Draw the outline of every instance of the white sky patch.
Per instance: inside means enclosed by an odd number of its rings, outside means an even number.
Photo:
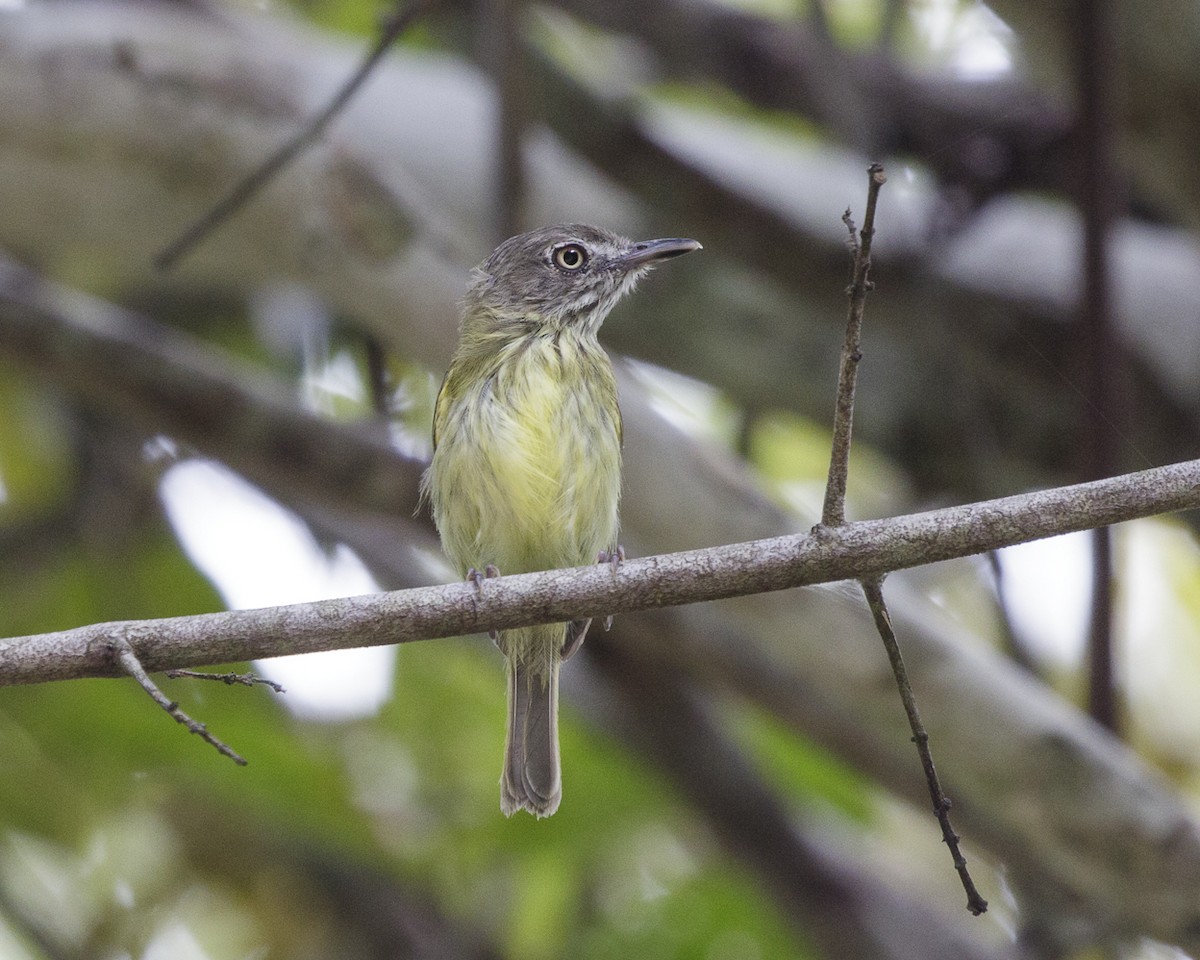
[[[323,364],[311,364],[303,380],[305,407],[313,411],[331,415],[335,413],[335,403],[337,399],[347,400],[358,406],[366,404],[366,389],[354,359],[347,350],[339,350]]]
[[[1009,615],[1018,634],[1049,662],[1058,667],[1073,668],[1079,664],[1084,649],[1091,594],[1091,536],[1087,532],[1055,537],[1000,550]]]
[[[257,489],[219,464],[203,460],[186,460],[166,470],[159,488],[167,517],[190,560],[216,587],[230,609],[256,608],[378,592],[379,587],[355,553],[340,544],[330,554],[319,545],[303,522]],[[327,719],[346,719],[375,712],[391,694],[394,647],[373,647],[275,658],[258,662],[259,670],[288,689],[283,702],[297,714]]]
[[[147,945],[140,960],[209,960],[210,955],[203,949],[197,939],[185,925],[177,922],[158,933]]]
[[[980,2],[964,7],[958,0],[927,0],[910,8],[914,30],[929,46],[932,51],[945,58],[944,62],[961,77],[984,79],[1012,70],[1013,64],[1009,46],[1013,32],[994,12]]]

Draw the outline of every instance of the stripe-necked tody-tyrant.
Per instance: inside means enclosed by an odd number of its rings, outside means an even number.
[[[611,307],[657,262],[700,249],[697,241],[678,238],[633,242],[596,227],[566,223],[507,239],[472,272],[465,300],[458,346],[437,398],[434,421],[434,454],[423,484],[447,555],[460,572],[478,583],[485,572],[511,574],[587,564],[616,554],[621,473],[622,424],[612,366],[596,335]],[[506,630],[495,639],[507,659],[508,717],[500,806],[507,816],[523,808],[540,817],[552,815],[562,799],[557,724],[559,668],[563,658],[578,647],[589,621]]]

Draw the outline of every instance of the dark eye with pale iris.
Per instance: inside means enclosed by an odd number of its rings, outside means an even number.
[[[581,245],[573,243],[561,246],[555,249],[553,255],[553,261],[555,265],[562,269],[570,271],[578,271],[586,265],[588,258],[587,251]]]

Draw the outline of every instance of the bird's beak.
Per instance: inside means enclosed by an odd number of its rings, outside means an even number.
[[[627,269],[651,264],[702,249],[701,244],[693,239],[679,238],[670,238],[637,242],[617,258],[617,263]]]

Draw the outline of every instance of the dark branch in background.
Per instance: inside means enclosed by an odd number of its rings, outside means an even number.
[[[923,75],[878,52],[854,54],[835,49],[835,57],[819,31],[802,22],[757,15],[717,3],[687,0],[554,0],[555,5],[590,23],[618,33],[630,34],[649,44],[670,76],[685,80],[703,79],[726,87],[757,106],[792,112],[818,123],[843,142],[875,157],[900,154],[918,157],[945,184],[967,189],[977,201],[1012,188],[1063,189],[1070,118],[1062,106],[1009,78],[968,82],[938,74]]]
[[[328,126],[368,78],[389,48],[415,21],[435,5],[439,0],[415,0],[407,9],[398,9],[383,24],[379,37],[358,68],[324,108],[299,132],[246,178],[237,184],[201,218],[195,221],[157,255],[154,262],[158,269],[170,269],[200,242],[245,205],[282,170],[322,135]]]
[[[525,68],[524,23],[526,8],[525,0],[483,0],[483,34],[477,41],[497,95],[499,106],[495,139],[492,226],[494,240],[497,244],[520,231],[522,201],[525,193],[522,142],[528,119],[528,76]]]
[[[112,655],[123,670],[136,680],[139,684],[171,717],[210,744],[222,754],[230,758],[237,764],[243,766],[249,762],[208,730],[205,725],[194,720],[178,707],[177,703],[168,699],[156,685],[142,666],[136,653],[127,638],[120,636],[113,636],[109,645]]]
[[[821,523],[816,533],[845,526],[845,498],[852,433],[855,395],[866,297],[872,286],[869,278],[871,249],[878,195],[887,178],[882,165],[874,162],[868,169],[868,195],[860,241],[856,241],[854,224],[848,209],[842,218],[849,231],[853,258],[846,334],[841,357],[835,411],[831,460]],[[882,576],[861,578],[861,586],[887,653],[923,768],[935,812],[967,896],[969,912],[977,916],[986,911],[987,903],[977,890],[959,846],[959,839],[949,820],[950,802],[942,790],[928,743],[929,737],[921,720],[915,697],[882,592]]]
[[[1077,80],[1080,108],[1077,122],[1080,178],[1078,203],[1083,221],[1082,293],[1077,320],[1079,353],[1084,368],[1086,409],[1083,419],[1086,463],[1084,480],[1110,475],[1115,469],[1119,428],[1118,405],[1120,348],[1113,328],[1109,239],[1116,214],[1114,141],[1117,122],[1112,74],[1116,53],[1110,4],[1105,0],[1075,0],[1070,33],[1075,36]],[[1113,543],[1110,529],[1102,528],[1092,531],[1093,566],[1089,640],[1088,711],[1098,723],[1116,732],[1119,722],[1113,648]]]
[[[208,456],[234,464],[244,477],[298,504],[352,501],[359,509],[392,515],[411,515],[417,507],[416,491],[424,463],[398,453],[378,426],[333,422],[298,409],[293,391],[264,377],[260,368],[135,313],[49,282],[25,267],[0,258],[0,349],[48,382],[57,383],[152,435],[163,434],[201,449]]]
[[[363,338],[363,347],[365,359],[367,388],[372,409],[380,419],[385,419],[391,415],[391,384],[387,364],[387,355],[383,343],[374,335],[368,335]]]

